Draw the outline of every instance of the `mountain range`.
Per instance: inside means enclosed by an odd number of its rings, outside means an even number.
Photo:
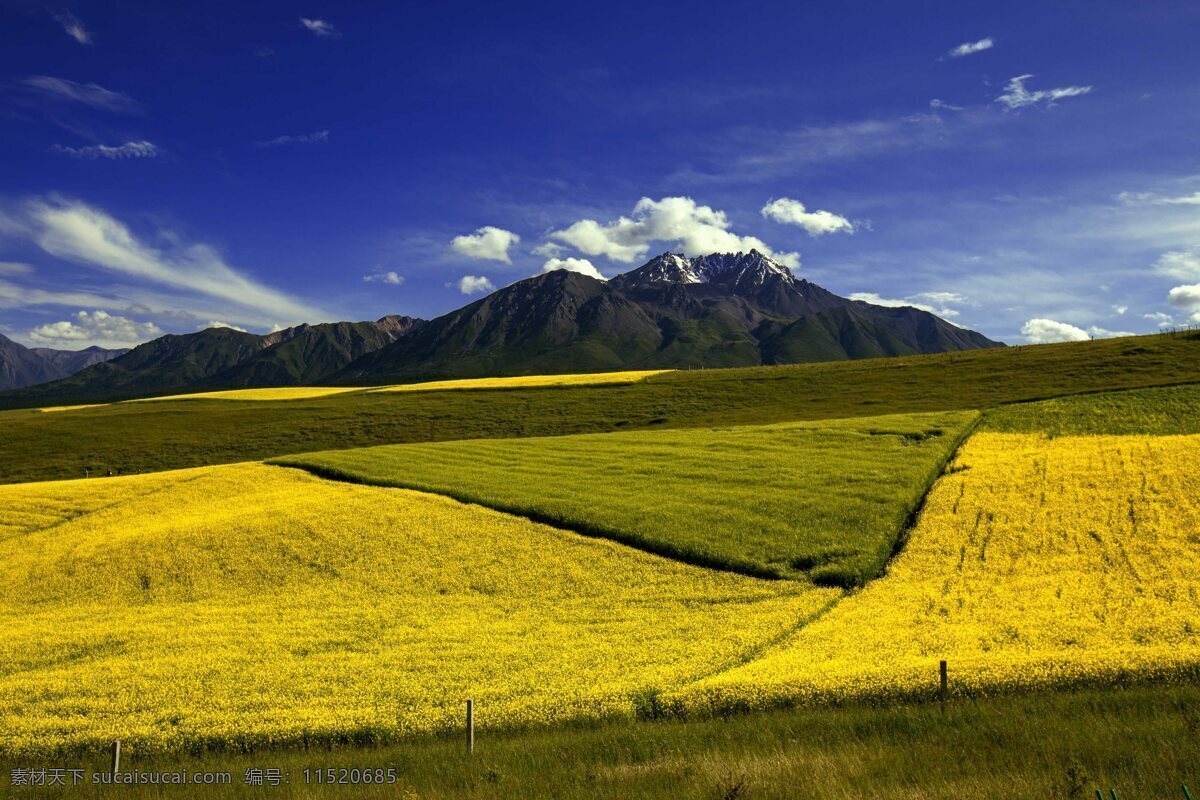
[[[109,400],[194,389],[323,384],[370,385],[445,378],[652,368],[724,367],[854,359],[1004,346],[978,333],[958,327],[926,311],[912,307],[886,307],[843,298],[792,274],[790,270],[757,251],[693,257],[664,253],[640,267],[606,281],[562,269],[520,281],[431,321],[392,315],[373,322],[302,325],[262,336],[218,327],[192,334],[164,336],[61,379],[49,372],[51,382],[0,395],[5,406],[45,401]]]
[[[58,380],[74,374],[87,367],[110,360],[129,352],[129,348],[119,349],[106,349],[92,346],[78,351],[60,350],[48,348],[27,348],[0,334],[0,390],[15,389]]]

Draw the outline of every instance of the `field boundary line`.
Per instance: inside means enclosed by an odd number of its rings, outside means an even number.
[[[838,589],[839,594],[830,600],[823,606],[807,616],[800,619],[771,638],[750,648],[744,655],[733,658],[721,665],[683,684],[673,691],[680,692],[692,685],[748,664],[763,657],[771,650],[782,645],[802,630],[822,618],[843,601],[860,590]]]
[[[463,504],[474,505],[550,527],[557,530],[590,538],[607,540],[646,553],[696,567],[754,578],[777,581],[792,579],[778,571],[764,568],[752,563],[718,559],[698,552],[675,548],[643,539],[636,535],[609,529],[602,526],[568,522],[554,515],[538,513],[527,508],[489,500],[465,492],[449,491],[414,482],[391,480],[368,480],[336,468],[292,461],[287,456],[260,462],[269,466],[300,470],[321,479],[360,486],[408,490],[450,499]]]

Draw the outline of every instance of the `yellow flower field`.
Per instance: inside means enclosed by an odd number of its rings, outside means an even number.
[[[272,401],[310,399],[352,392],[361,391],[361,387],[347,387],[294,386],[284,387],[225,390],[134,399],[122,402],[149,402],[173,400],[214,399],[249,401]]]
[[[44,413],[51,413],[81,410],[91,408],[104,406],[110,404],[101,403],[99,404],[86,404],[48,407],[43,407],[35,410]]]
[[[253,463],[146,475],[0,487],[0,753],[15,754],[98,746],[117,737],[138,752],[312,741],[372,741],[461,725],[464,700],[474,697],[481,728],[633,714],[639,697],[672,689],[735,665],[823,609],[841,593],[797,582],[766,581],[690,566],[434,495],[325,481],[299,471]]]
[[[225,390],[142,398],[121,401],[117,403],[107,403],[44,407],[36,410],[45,413],[76,411],[90,408],[129,403],[138,403],[166,401],[208,399],[250,401],[279,401],[311,399],[353,392],[363,391],[361,387],[277,387],[268,388]]]
[[[439,390],[527,388],[574,386],[593,386],[636,382],[652,376],[669,372],[674,370],[657,370],[627,371],[600,373],[541,375],[507,377],[446,380],[388,386],[372,390],[376,392],[432,391]]]
[[[1040,435],[981,433],[967,441],[952,471],[937,483],[907,546],[886,574],[758,660],[702,681],[675,695],[675,700],[693,711],[860,697],[934,696],[939,659],[948,659],[953,688],[984,691],[1018,687],[1118,682],[1129,677],[1171,677],[1200,664],[1200,436],[1109,436],[1046,438]]]

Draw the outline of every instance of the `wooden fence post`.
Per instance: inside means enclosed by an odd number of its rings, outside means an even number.
[[[945,713],[948,696],[948,673],[946,660],[941,660],[939,667],[940,679],[939,700],[942,713]]]
[[[114,741],[112,748],[112,768],[111,770],[114,776],[119,772],[121,752],[121,743],[119,739]]]
[[[469,698],[466,702],[466,719],[467,741],[467,748],[469,753],[473,753],[474,749],[474,700]]]

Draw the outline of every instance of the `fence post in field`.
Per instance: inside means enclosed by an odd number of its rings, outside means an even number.
[[[946,660],[941,660],[939,667],[940,679],[939,696],[939,700],[941,711],[945,713],[948,696],[948,673]]]
[[[466,702],[466,720],[467,742],[467,748],[469,753],[473,753],[474,747],[474,700],[469,698]]]
[[[111,770],[114,776],[119,772],[121,751],[121,741],[118,739],[113,742],[112,749]]]

